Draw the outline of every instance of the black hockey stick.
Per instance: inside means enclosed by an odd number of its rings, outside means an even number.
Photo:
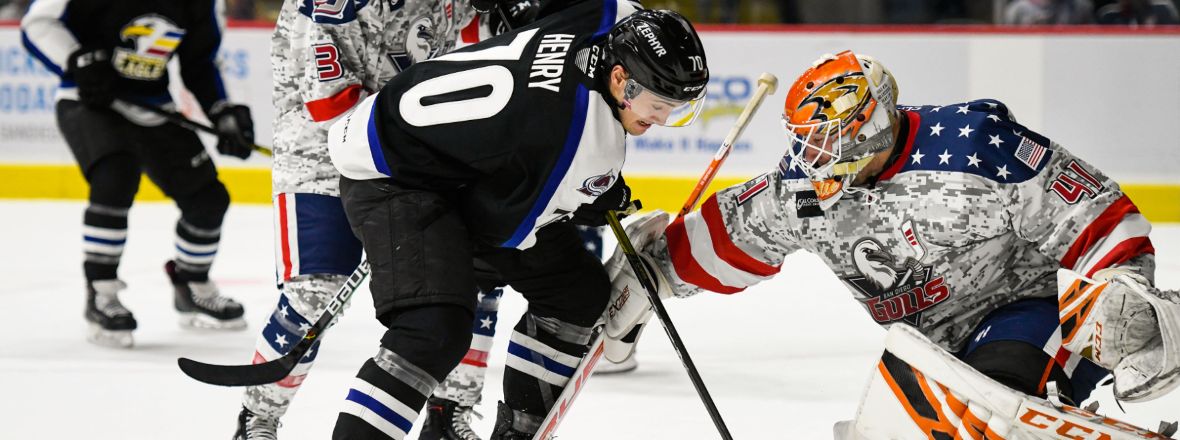
[[[312,346],[334,322],[336,318],[369,273],[371,268],[366,259],[357,267],[320,315],[313,326],[306,334],[288,353],[277,359],[259,364],[245,365],[217,365],[204,363],[186,358],[178,358],[178,366],[189,377],[208,384],[224,386],[253,386],[277,382],[288,376]]]
[[[608,211],[606,215],[607,221],[618,241],[618,246],[621,248],[641,285],[643,286],[654,309],[677,354],[680,358],[698,394],[723,440],[733,440],[721,416],[687,350],[661,300],[650,275],[647,271],[646,267],[641,261],[619,220],[616,211]]]
[[[170,111],[157,106],[126,100],[116,99],[117,102],[130,106],[139,108],[164,117],[170,123],[192,131],[198,131],[208,133],[217,136],[221,136],[220,132],[214,128],[189,119],[179,112]],[[273,156],[272,152],[269,148],[252,143],[251,148],[255,151],[269,157]]]

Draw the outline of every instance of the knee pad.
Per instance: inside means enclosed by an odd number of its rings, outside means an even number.
[[[399,355],[407,361],[428,373],[438,381],[442,381],[446,376],[461,360],[469,348],[471,339],[471,327],[474,317],[469,309],[457,305],[441,304],[399,309],[382,316],[381,320],[388,328],[381,341],[382,347]]]
[[[90,187],[89,192],[89,200],[91,204],[123,208],[130,207],[138,190],[141,177],[141,171],[137,161],[131,153],[119,153],[104,158],[93,164],[87,172],[86,177]]]
[[[1046,353],[1040,348],[1021,341],[1000,340],[981,345],[964,358],[964,362],[990,378],[1024,394],[1042,397],[1046,395],[1046,382],[1056,382],[1059,391],[1071,399],[1075,398],[1072,382],[1061,367]]]
[[[224,186],[220,181],[213,179],[209,183],[190,193],[173,196],[182,213],[182,219],[191,225],[201,228],[219,228],[221,224],[230,202],[229,194]]]

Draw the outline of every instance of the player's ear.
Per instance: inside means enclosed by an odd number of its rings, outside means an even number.
[[[624,96],[625,82],[628,77],[625,69],[620,65],[616,64],[610,69],[609,88],[615,100],[621,103]]]

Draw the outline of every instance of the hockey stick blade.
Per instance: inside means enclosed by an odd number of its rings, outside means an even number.
[[[312,340],[305,339],[287,355],[265,363],[249,365],[218,365],[205,363],[186,358],[178,358],[178,366],[185,374],[194,379],[201,382],[214,385],[234,387],[243,386],[254,386],[277,382],[283,379],[292,371],[311,343],[307,344],[307,348],[302,348],[303,342]],[[290,356],[296,353],[300,356]]]
[[[186,358],[178,358],[178,366],[187,376],[204,383],[222,386],[254,386],[277,382],[287,377],[327,329],[332,325],[352,296],[370,272],[370,264],[365,260],[355,269],[306,334],[288,353],[274,360],[262,363],[246,365],[221,365],[209,364]]]

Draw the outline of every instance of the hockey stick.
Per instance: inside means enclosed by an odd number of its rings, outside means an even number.
[[[638,255],[624,229],[620,223],[616,212],[608,211],[606,215],[608,223],[617,239],[618,245],[622,250],[637,278],[643,287],[652,306],[692,382],[721,437],[726,440],[733,440],[721,416],[688,352],[660,298],[650,275]]]
[[[155,106],[126,100],[116,99],[115,101],[131,107],[139,108],[164,117],[170,123],[192,131],[198,131],[208,133],[220,137],[221,133],[214,128],[192,120],[177,112],[171,111]],[[269,157],[273,156],[272,152],[269,148],[252,143],[251,148],[255,151]]]
[[[370,273],[370,264],[365,260],[360,263],[302,339],[286,354],[274,360],[262,363],[249,365],[215,365],[200,362],[186,358],[178,358],[178,366],[189,377],[208,384],[224,386],[253,386],[277,382],[288,376],[312,346],[334,322],[344,306]]]
[[[689,197],[677,216],[682,217],[692,211],[706,189],[710,185],[721,165],[725,161],[732,149],[733,145],[747,126],[751,117],[757,110],[766,96],[774,93],[777,87],[778,80],[773,74],[763,72],[757,81],[758,87],[724,140],[702,176],[697,183]]]

